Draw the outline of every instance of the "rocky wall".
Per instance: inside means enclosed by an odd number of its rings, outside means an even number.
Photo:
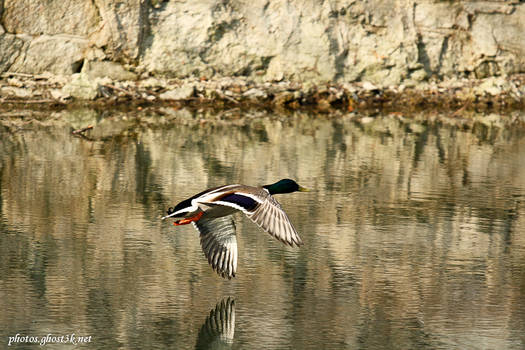
[[[440,80],[448,78],[481,78],[525,72],[525,3],[521,1],[485,1],[371,0],[367,1],[345,0],[238,0],[226,1],[199,0],[185,1],[139,0],[122,1],[118,0],[0,0],[0,72],[39,74],[45,72],[66,75],[89,70],[95,61],[115,61],[139,76],[158,75],[181,78],[187,77],[212,78],[224,76],[245,76],[260,82],[286,80],[313,83],[367,81],[384,86],[400,84],[405,81],[419,82],[433,78]]]

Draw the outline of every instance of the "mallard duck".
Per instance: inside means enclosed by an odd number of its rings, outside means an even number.
[[[230,279],[235,276],[237,268],[237,245],[235,224],[231,215],[239,210],[264,230],[285,244],[292,246],[301,246],[303,242],[284,211],[273,195],[308,190],[298,185],[293,179],[283,179],[273,184],[257,187],[238,184],[226,185],[209,189],[195,195],[179,203],[173,208],[169,208],[166,216],[162,217],[163,220],[169,218],[181,218],[173,223],[177,226],[192,223],[199,232],[201,247],[212,268],[222,277]]]

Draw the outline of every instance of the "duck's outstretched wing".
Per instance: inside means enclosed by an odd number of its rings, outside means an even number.
[[[251,192],[234,191],[224,194],[214,200],[210,205],[219,205],[228,206],[241,211],[247,215],[247,217],[267,232],[282,242],[291,246],[299,246],[303,244],[302,240],[291,223],[287,215],[274,197],[269,194],[266,190],[262,189],[249,188]],[[242,189],[249,189],[246,186]]]
[[[200,234],[200,241],[202,249],[209,263],[216,272],[224,278],[230,279],[235,276],[237,265],[237,260],[238,256],[235,225],[231,215],[217,218],[203,218],[193,223]]]
[[[290,221],[287,215],[275,198],[268,194],[263,201],[250,211],[245,211],[245,214],[255,223],[267,232],[282,242],[291,246],[301,246],[303,243],[300,237]]]

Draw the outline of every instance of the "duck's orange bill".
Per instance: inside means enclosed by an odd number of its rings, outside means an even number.
[[[198,214],[192,217],[179,220],[174,222],[173,224],[176,226],[180,225],[184,225],[197,221],[201,218],[204,213],[205,212],[199,212]]]

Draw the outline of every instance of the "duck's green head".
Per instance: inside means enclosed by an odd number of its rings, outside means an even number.
[[[262,186],[267,189],[271,195],[289,193],[298,191],[305,192],[309,191],[309,190],[297,184],[294,180],[288,179],[283,179],[273,184],[269,185]]]

